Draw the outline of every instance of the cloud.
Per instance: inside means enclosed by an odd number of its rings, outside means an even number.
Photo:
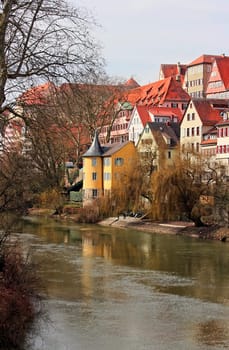
[[[92,10],[97,18],[102,27],[95,32],[96,37],[103,43],[105,59],[107,60],[108,73],[116,75],[129,77],[132,74],[143,76],[142,81],[149,81],[149,72],[152,72],[152,80],[157,79],[160,66],[161,63],[175,63],[179,61],[186,63],[190,62],[199,56],[205,53],[212,54],[220,54],[224,52],[229,55],[229,44],[228,40],[229,24],[229,0],[194,0],[190,1],[176,0],[109,0],[82,0],[82,4]],[[78,1],[74,0],[68,0],[74,2],[78,6]]]

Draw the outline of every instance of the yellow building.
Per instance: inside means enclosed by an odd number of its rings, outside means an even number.
[[[132,141],[128,141],[121,143],[108,144],[103,146],[100,145],[97,132],[96,133],[92,145],[83,156],[83,202],[85,203],[109,193],[118,185],[120,185],[120,181],[121,175],[127,171],[136,159],[137,153],[135,145]]]
[[[136,146],[141,158],[146,166],[147,166],[151,169],[150,172],[154,171],[159,169],[161,164],[168,166],[170,166],[174,164],[176,157],[178,153],[179,137],[180,132],[179,123],[148,122],[145,126],[143,131]]]
[[[192,99],[189,103],[180,126],[180,144],[183,150],[187,150],[193,152],[201,153],[202,149],[205,149],[205,156],[207,144],[206,143],[202,144],[205,135],[222,120],[221,113],[225,105],[226,101],[222,100],[210,99]],[[212,142],[209,143],[210,148],[212,148]],[[216,149],[216,142],[215,147]]]
[[[193,98],[202,98],[206,96],[206,93],[208,81],[212,70],[212,65],[214,61],[217,57],[221,57],[222,56],[210,55],[202,55],[187,65],[186,73],[185,74],[184,85],[183,87],[188,94]]]

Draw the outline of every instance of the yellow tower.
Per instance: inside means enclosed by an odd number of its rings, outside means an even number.
[[[83,198],[84,202],[89,201],[102,195],[103,193],[103,161],[102,157],[103,151],[98,139],[98,134],[96,131],[92,144],[88,150],[83,156]]]
[[[122,143],[107,144],[102,147],[99,142],[98,134],[96,131],[92,145],[83,156],[83,199],[84,205],[94,199],[108,194],[119,185],[120,187],[121,175],[126,173],[136,159],[137,152],[134,143],[131,141],[126,141]]]

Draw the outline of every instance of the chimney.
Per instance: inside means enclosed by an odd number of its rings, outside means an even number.
[[[181,73],[181,65],[179,61],[177,64],[177,68],[176,81],[181,81],[180,77]]]

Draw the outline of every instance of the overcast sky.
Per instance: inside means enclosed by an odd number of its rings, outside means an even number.
[[[141,85],[158,80],[160,63],[175,63],[180,62],[185,64],[204,54],[229,54],[229,0],[116,0],[67,0],[77,6],[85,6],[91,11],[101,28],[96,30],[94,34],[103,46],[103,55],[107,64],[107,73],[111,76],[126,78],[134,77]]]

